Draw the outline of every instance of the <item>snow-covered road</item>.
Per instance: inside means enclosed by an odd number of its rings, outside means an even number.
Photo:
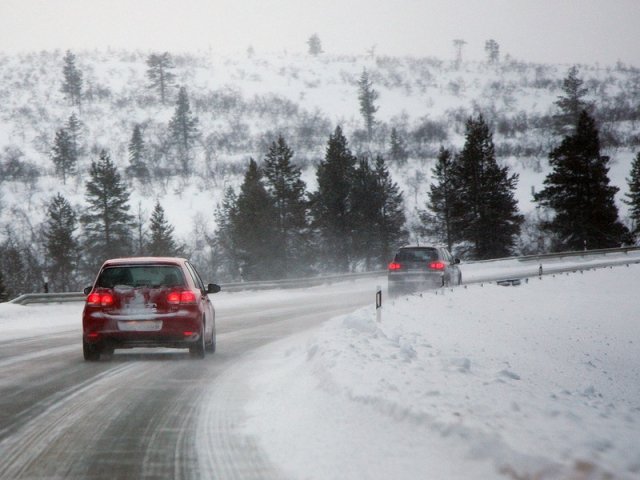
[[[215,295],[218,317],[218,351],[203,361],[190,358],[187,351],[163,349],[118,350],[111,360],[87,363],[83,361],[81,343],[81,304],[28,306],[0,304],[0,479],[212,479],[248,479],[283,478],[281,471],[240,427],[244,421],[245,402],[249,400],[248,377],[234,368],[246,356],[261,346],[316,325],[330,317],[353,310],[374,297],[374,287],[369,280],[284,292],[250,292]]]
[[[465,479],[520,478],[559,479],[640,478],[640,301],[637,296],[640,266],[634,265],[530,279],[519,286],[473,285],[385,301],[380,324],[373,309],[376,278],[304,289],[219,294],[213,297],[218,311],[218,352],[204,361],[191,360],[185,352],[168,350],[117,351],[111,361],[83,363],[80,342],[80,304],[28,306],[0,305],[0,478],[122,478]],[[466,278],[483,273],[475,267],[466,269]]]

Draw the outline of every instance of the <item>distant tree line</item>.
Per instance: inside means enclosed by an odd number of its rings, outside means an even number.
[[[354,153],[340,125],[335,128],[327,140],[324,156],[315,167],[316,191],[308,192],[300,166],[308,159],[298,158],[282,134],[270,143],[262,160],[249,160],[239,189],[228,188],[215,213],[216,229],[206,240],[212,248],[211,269],[222,279],[271,279],[381,268],[408,238],[403,195],[389,173],[389,162],[402,167],[410,156],[405,130],[393,128],[388,133],[388,150],[370,148],[372,140],[382,129],[376,120],[378,94],[366,69],[358,81],[358,95],[367,145],[366,153]],[[44,223],[32,233],[36,242],[20,242],[20,235],[8,228],[0,248],[0,300],[27,291],[40,290],[45,277],[51,291],[78,290],[105,258],[127,255],[190,255],[189,250],[178,242],[158,200],[149,219],[130,213],[129,196],[135,180],[142,189],[162,170],[146,142],[144,125],[134,123],[129,142],[125,181],[106,150],[94,151],[85,190],[85,208],[74,207],[59,193],[51,198]],[[614,199],[618,189],[608,183],[608,157],[600,154],[600,132],[576,68],[569,69],[553,120],[560,143],[547,155],[552,169],[534,198],[544,213],[538,226],[545,250],[557,250],[610,247],[634,242],[640,233],[640,152],[633,163],[624,200],[629,205],[631,229],[620,222]],[[466,118],[464,145],[460,151],[441,146],[434,166],[425,209],[420,213],[420,233],[430,241],[446,243],[457,255],[472,259],[492,258],[516,254],[523,221],[515,199],[518,176],[498,163],[490,122],[481,114]],[[175,98],[175,110],[167,126],[163,150],[176,174],[191,177],[196,148],[207,148],[196,116],[192,113],[186,87],[175,88],[171,58],[164,54],[148,57],[148,76],[161,104]],[[78,173],[78,159],[87,156],[82,123],[75,112],[55,133],[50,158],[63,183]],[[82,78],[73,55],[68,52],[64,59],[63,92],[81,115]],[[4,149],[1,176],[14,179],[21,152]],[[421,127],[436,139],[446,140],[427,119]],[[498,45],[486,42],[490,62],[498,62]]]
[[[640,186],[638,157],[634,163],[628,183],[630,191],[625,200],[631,207],[632,232],[620,221],[614,199],[619,188],[610,185],[608,174],[609,157],[601,155],[598,130],[584,98],[587,91],[583,86],[576,69],[572,68],[563,84],[563,94],[556,102],[559,112],[555,117],[555,127],[564,137],[559,145],[549,153],[549,163],[552,169],[544,181],[544,189],[534,194],[534,199],[545,212],[544,218],[538,226],[544,249],[556,251],[607,248],[634,243],[640,217]],[[517,212],[517,204],[514,195],[518,177],[497,164],[491,132],[482,115],[467,120],[465,144],[461,152],[454,155],[449,149],[441,148],[436,164],[432,172],[434,181],[430,186],[426,208],[421,214],[424,232],[471,258],[484,259],[507,256],[513,253],[524,217]]]
[[[316,174],[318,190],[310,193],[301,177],[301,171],[293,161],[294,153],[281,135],[272,143],[262,163],[250,159],[239,191],[227,190],[223,201],[216,210],[217,229],[214,238],[214,248],[219,271],[232,278],[251,280],[278,278],[293,278],[320,272],[345,272],[361,269],[383,268],[394,250],[407,240],[402,193],[391,179],[384,158],[356,158],[349,148],[347,140],[338,125],[328,141],[325,156],[317,167]]]

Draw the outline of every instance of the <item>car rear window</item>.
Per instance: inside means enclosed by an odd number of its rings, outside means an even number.
[[[185,282],[184,277],[180,268],[176,266],[166,265],[133,265],[131,266],[115,266],[105,268],[100,274],[97,281],[97,287],[109,288],[113,288],[118,285],[136,287],[147,286],[151,287],[172,286],[184,286]]]
[[[401,262],[426,262],[438,259],[438,254],[436,249],[426,248],[421,248],[419,249],[404,249],[399,251],[396,256],[396,261]]]

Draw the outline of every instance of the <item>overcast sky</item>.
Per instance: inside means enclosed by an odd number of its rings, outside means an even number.
[[[222,53],[241,53],[251,46],[258,52],[305,52],[307,40],[312,33],[319,34],[324,50],[329,53],[364,53],[374,45],[378,54],[454,57],[453,39],[465,39],[464,57],[470,59],[484,58],[484,42],[492,37],[499,43],[502,55],[509,54],[516,59],[535,62],[615,64],[618,60],[640,67],[640,0],[0,0],[0,50],[7,52],[49,49],[121,48],[160,51],[210,50]]]

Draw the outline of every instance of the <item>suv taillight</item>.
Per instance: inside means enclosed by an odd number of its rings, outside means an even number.
[[[113,305],[114,301],[114,298],[112,294],[108,292],[94,292],[89,294],[86,301],[88,305],[97,306],[102,306],[104,307]]]
[[[430,269],[439,270],[444,270],[445,268],[445,264],[442,262],[436,261],[429,263],[429,267]]]
[[[392,271],[399,270],[402,268],[401,264],[397,262],[392,262],[388,264],[388,269]]]
[[[189,290],[185,290],[181,291],[174,291],[170,292],[167,296],[167,303],[174,305],[183,304],[192,304],[196,303],[197,298],[195,293]]]

